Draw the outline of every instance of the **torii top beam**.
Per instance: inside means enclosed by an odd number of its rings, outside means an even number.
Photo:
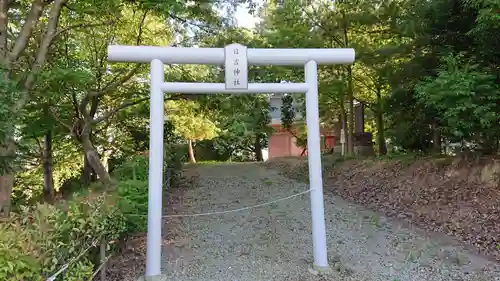
[[[136,46],[110,45],[108,48],[108,61],[113,62],[126,62],[149,63],[154,59],[158,59],[167,64],[209,64],[222,65],[225,61],[225,52],[224,48],[189,48],[146,46]],[[355,50],[350,48],[328,49],[293,49],[247,48],[248,65],[260,65],[303,66],[309,61],[314,61],[318,64],[350,64],[354,62],[355,58]]]

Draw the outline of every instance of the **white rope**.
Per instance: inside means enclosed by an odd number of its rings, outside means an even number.
[[[112,256],[113,255],[109,255],[100,265],[93,274],[91,278],[90,279],[90,280],[94,280],[94,279],[101,270],[103,267]]]
[[[222,211],[217,211],[204,213],[190,214],[168,215],[164,215],[163,218],[180,217],[194,217],[203,216],[224,214],[242,211],[261,207],[273,204],[282,201],[290,199],[308,193],[314,189],[310,189],[305,191],[294,194],[286,197],[255,205],[230,210]],[[93,243],[76,257],[71,260],[67,263],[62,266],[60,270],[50,277],[45,280],[48,281],[53,281],[73,263],[80,258],[92,248],[96,246],[98,240]],[[103,266],[111,256],[108,256],[95,272],[94,272],[92,277],[93,279],[102,268]],[[130,215],[142,216],[143,215],[129,214]]]
[[[225,214],[229,213],[242,211],[260,207],[272,204],[278,202],[290,199],[310,192],[311,191],[316,189],[310,189],[290,196],[278,199],[264,203],[246,207],[231,210],[221,211],[217,211],[204,213],[190,214],[168,215],[164,215],[163,218],[180,217],[194,217],[203,216],[214,215]]]
[[[92,248],[96,246],[98,240],[96,240],[87,248],[83,251],[76,257],[71,260],[67,263],[62,266],[60,270],[50,277],[45,280],[47,281],[55,281],[56,278],[62,273],[73,263],[79,259]]]

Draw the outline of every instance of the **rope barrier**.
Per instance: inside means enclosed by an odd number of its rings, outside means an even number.
[[[47,281],[55,281],[56,278],[62,273],[72,264],[82,257],[85,254],[92,248],[96,246],[99,240],[96,240],[87,248],[83,251],[76,257],[71,260],[67,263],[62,266],[57,272],[50,277],[45,280]]]
[[[100,265],[94,272],[91,278],[90,279],[90,280],[94,280],[94,279],[100,271],[104,266],[108,260],[113,256],[111,255],[109,255]]]
[[[182,217],[193,217],[204,216],[225,214],[230,213],[243,211],[261,207],[273,204],[279,202],[291,199],[296,197],[310,192],[316,189],[310,189],[305,191],[301,192],[285,197],[263,203],[236,209],[221,211],[208,212],[204,213],[190,214],[168,215],[164,215],[163,218]],[[50,277],[45,280],[47,281],[55,281],[58,276],[65,271],[68,267],[79,259],[92,248],[97,246],[98,240],[96,240],[76,257],[71,260],[67,263],[62,266],[55,274]],[[92,280],[103,267],[112,255],[109,255],[100,265],[97,269],[93,274],[91,280]],[[147,215],[130,214],[126,215],[139,216],[145,216]]]
[[[273,204],[282,201],[294,198],[295,197],[308,193],[313,190],[316,190],[314,189],[311,189],[298,193],[282,198],[260,204],[255,205],[231,210],[221,211],[217,211],[204,213],[190,214],[166,215],[162,216],[163,218],[184,217],[195,217],[202,216],[215,215],[224,214],[242,211],[261,207]],[[126,215],[137,216],[146,216],[148,215],[132,214],[128,214]]]

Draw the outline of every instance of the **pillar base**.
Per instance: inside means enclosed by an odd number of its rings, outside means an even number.
[[[328,266],[318,266],[313,264],[311,268],[309,268],[309,272],[313,274],[314,275],[326,275],[330,273],[331,273],[331,268]]]
[[[166,279],[164,275],[157,275],[153,276],[140,276],[138,279],[138,281],[159,281],[166,280]]]

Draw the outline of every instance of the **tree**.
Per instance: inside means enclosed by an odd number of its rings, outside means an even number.
[[[66,30],[58,29],[59,22],[64,6],[69,0],[59,0],[49,1],[35,0],[27,2],[14,2],[6,0],[0,0],[0,64],[2,68],[2,87],[4,90],[0,98],[7,106],[2,115],[11,116],[2,125],[3,134],[0,140],[0,155],[3,159],[0,180],[0,212],[8,216],[10,209],[10,199],[14,181],[13,162],[4,160],[14,158],[16,147],[14,128],[20,113],[30,98],[31,90],[35,87],[36,77],[44,68],[50,48],[55,38]],[[16,20],[16,14],[24,15],[23,20]],[[30,44],[33,39],[34,44]]]
[[[249,158],[253,160],[262,161],[262,149],[267,147],[268,135],[271,131],[270,122],[269,104],[267,99],[267,95],[218,95],[208,97],[201,102],[206,109],[206,111],[211,112],[212,118],[217,121],[218,125],[221,129],[219,136],[213,140],[214,147],[221,154],[227,154],[231,156],[239,155],[240,159]]]
[[[282,122],[281,126],[294,137],[297,146],[303,148],[301,155],[304,155],[307,149],[307,134],[306,129],[302,126],[297,126],[293,124],[296,120],[295,115],[296,117],[295,111],[296,112],[294,105],[294,100],[292,95],[285,94],[282,98],[281,117]]]
[[[109,43],[134,44],[144,43],[165,45],[172,43],[173,35],[182,40],[176,44],[192,43],[188,37],[189,32],[213,32],[216,28],[229,25],[232,21],[231,15],[238,1],[209,1],[199,5],[183,5],[175,1],[141,1],[119,0],[91,1],[57,0],[8,1],[2,0],[0,4],[0,52],[1,76],[0,116],[5,117],[0,120],[0,160],[1,171],[0,182],[0,210],[8,214],[10,194],[14,180],[14,171],[23,169],[15,160],[21,156],[19,146],[26,136],[18,135],[17,125],[22,127],[27,104],[36,107],[36,112],[43,112],[42,108],[56,126],[64,128],[81,146],[85,156],[82,179],[93,179],[98,178],[109,184],[109,175],[103,162],[109,153],[108,147],[112,145],[108,140],[120,130],[110,124],[118,112],[129,106],[145,101],[144,89],[138,79],[144,78],[146,67],[114,64],[108,67],[106,61],[106,47]],[[84,75],[88,85],[83,87],[75,80],[60,81],[60,87],[46,74],[62,72],[67,72],[65,79]],[[222,19],[217,15],[220,8],[228,10],[229,17]],[[32,102],[35,96],[44,91],[49,97]],[[47,192],[51,181],[47,170]],[[74,69],[78,74],[68,74]],[[65,104],[57,104],[62,98]],[[126,82],[128,87],[122,88]]]
[[[198,99],[203,106],[209,112],[213,115],[213,119],[217,121],[219,126],[222,130],[219,136],[213,140],[213,147],[222,154],[230,155],[232,157],[238,155],[239,159],[263,161],[262,149],[268,147],[268,135],[271,131],[268,95],[256,94],[250,95],[213,95],[201,97]],[[222,47],[233,42],[237,42],[245,45],[251,48],[258,48],[268,46],[261,36],[245,29],[230,27],[213,36],[204,38],[203,43],[211,47],[216,46]],[[249,81],[256,82],[281,82],[281,78],[278,73],[283,73],[279,68],[259,66],[249,66]],[[219,67],[211,67],[209,74],[205,79],[209,78],[212,81],[217,82],[223,79],[224,75],[223,69]]]
[[[455,142],[457,137],[453,132],[455,128],[449,127],[451,119],[442,115],[442,109],[437,108],[429,102],[442,94],[437,95],[436,89],[445,89],[430,81],[439,77],[435,82],[444,83],[451,86],[451,83],[460,83],[457,79],[465,69],[451,71],[446,64],[442,64],[442,58],[453,57],[457,54],[461,54],[463,62],[469,66],[467,72],[472,71],[474,65],[474,74],[493,75],[498,83],[499,79],[498,64],[498,56],[493,55],[499,43],[490,41],[491,36],[485,36],[486,32],[493,34],[500,31],[497,21],[493,20],[496,16],[493,11],[499,7],[497,2],[479,1],[438,1],[406,3],[404,7],[405,13],[401,13],[400,22],[406,22],[407,27],[404,31],[410,38],[406,48],[406,59],[396,63],[398,70],[393,73],[389,79],[392,90],[387,98],[390,137],[394,138],[395,144],[410,150],[420,150],[427,151],[431,148],[436,152],[442,152],[441,142],[446,143]],[[473,83],[474,87],[489,87],[488,79],[483,79],[479,84],[477,79],[470,77],[465,80]],[[447,101],[453,100],[458,103],[464,96],[458,95]],[[422,80],[425,80],[424,84],[431,87],[423,87]],[[499,101],[490,100],[493,105]],[[472,89],[467,85],[468,92]]]
[[[184,138],[188,144],[189,161],[194,164],[196,161],[193,148],[193,141],[210,140],[216,137],[220,130],[211,120],[207,118],[201,110],[199,104],[194,101],[184,100],[179,100],[175,101],[167,101],[167,114],[166,118],[173,124],[175,133]]]
[[[497,105],[500,101],[500,88],[495,81],[496,77],[480,69],[478,65],[472,65],[463,59],[462,55],[455,56],[451,55],[442,58],[442,65],[438,72],[437,77],[425,77],[422,82],[417,85],[417,98],[428,107],[432,107],[438,114],[438,120],[443,126],[444,132],[454,142],[468,142],[483,152],[489,154],[495,153],[499,150],[500,128],[500,109]]]

